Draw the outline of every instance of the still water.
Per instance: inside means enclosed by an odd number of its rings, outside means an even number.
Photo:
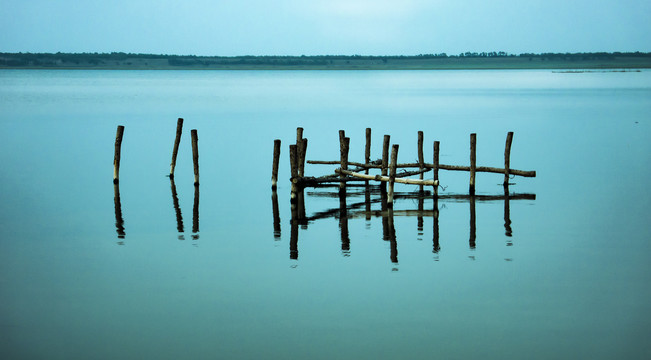
[[[557,73],[549,71],[289,71],[1,71],[0,81],[0,356],[4,359],[177,359],[494,358],[639,359],[651,357],[651,261],[651,231],[649,226],[651,162],[651,72]],[[467,172],[441,171],[440,199],[418,195],[414,186],[398,184],[393,217],[386,217],[378,188],[350,187],[346,199],[337,197],[337,188],[305,189],[300,223],[291,217],[288,145],[294,142],[300,125],[309,141],[307,160],[339,160],[339,128],[351,138],[350,161],[364,161],[365,128],[372,128],[372,160],[380,158],[384,133],[400,146],[399,162],[417,162],[417,131],[425,131],[425,161],[432,162],[432,141],[441,141],[441,164],[469,165],[469,133],[477,133],[477,164],[502,168],[506,133],[514,131],[510,168],[537,171],[536,178],[514,177],[506,194],[499,174],[478,173],[476,198],[469,198]],[[125,125],[119,188],[111,182],[116,125]],[[167,176],[178,117],[186,119],[173,184]],[[201,187],[194,186],[189,129],[198,129]],[[282,139],[278,192],[270,191],[273,139]],[[335,166],[306,165],[306,176],[318,176],[333,172]]]

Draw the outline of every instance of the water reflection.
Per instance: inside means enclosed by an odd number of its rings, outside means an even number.
[[[116,231],[119,239],[124,239],[126,234],[125,233],[124,222],[122,214],[120,195],[119,187],[119,183],[114,183],[114,205],[116,222],[115,223],[116,227]],[[123,245],[122,241],[117,244]]]
[[[195,182],[194,189],[194,193],[193,214],[192,239],[194,240],[198,240],[199,238],[199,184]]]
[[[389,242],[390,253],[389,258],[392,263],[398,263],[398,246],[394,216],[415,216],[417,220],[417,239],[422,240],[425,234],[424,221],[425,217],[433,219],[432,238],[432,250],[437,261],[441,251],[439,221],[439,206],[441,202],[468,203],[469,213],[469,237],[468,246],[469,250],[475,250],[477,245],[476,212],[476,202],[504,201],[504,221],[505,235],[510,238],[513,233],[510,217],[510,200],[535,200],[536,194],[510,194],[508,185],[504,187],[504,195],[468,195],[458,194],[438,195],[431,191],[420,190],[413,192],[395,193],[393,198],[397,201],[408,199],[417,203],[417,209],[393,209],[389,207],[386,188],[378,185],[347,185],[347,187],[335,190],[331,190],[308,192],[307,196],[313,198],[337,198],[339,202],[339,207],[318,211],[308,217],[305,212],[305,197],[304,190],[300,190],[296,195],[296,200],[292,205],[292,211],[290,245],[290,259],[298,259],[298,251],[299,223],[302,229],[307,229],[309,224],[322,219],[337,218],[341,237],[341,250],[343,256],[351,256],[351,240],[349,230],[349,221],[353,221],[358,218],[364,218],[367,223],[367,230],[372,218],[380,217],[382,224],[382,239]],[[272,196],[274,216],[274,239],[280,239],[280,218],[278,214],[278,195],[274,192]],[[380,203],[380,210],[373,210],[371,205]],[[363,196],[364,201],[358,202],[350,201]],[[425,208],[427,202],[431,202],[432,206],[431,210]],[[509,239],[507,246],[513,245]],[[358,190],[360,186],[364,189]]]
[[[185,240],[185,229],[177,189],[175,183],[174,178],[170,176],[170,185],[172,197],[172,201],[176,220],[176,229],[178,233],[178,240]],[[197,183],[194,187],[193,219],[192,220],[192,233],[191,237],[194,241],[199,239],[199,199],[200,195],[199,190],[199,186]]]
[[[179,234],[179,240],[183,240],[184,227],[183,223],[183,219],[176,188],[174,180],[172,176],[170,176],[170,180],[171,188],[172,195],[173,205],[175,212],[177,224],[177,230]]]

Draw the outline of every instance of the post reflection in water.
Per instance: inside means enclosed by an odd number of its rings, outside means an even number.
[[[121,206],[120,194],[119,187],[119,183],[114,183],[114,200],[115,216],[116,220],[115,222],[117,235],[119,239],[124,239],[126,235],[125,232],[124,223]],[[119,242],[119,244],[123,245],[123,242]]]
[[[274,238],[276,241],[280,241],[281,235],[281,220],[279,210],[278,198],[277,191],[273,189],[272,194],[272,202],[273,220]]]
[[[470,249],[475,249],[476,247],[476,222],[475,199],[475,195],[470,195],[470,200],[469,198],[470,206],[470,232],[469,245]]]
[[[299,225],[306,229],[310,223],[318,220],[330,218],[338,218],[338,223],[341,236],[341,248],[343,256],[351,256],[351,240],[349,230],[349,221],[364,218],[367,223],[366,229],[370,229],[370,223],[373,218],[381,217],[382,226],[382,239],[389,242],[391,263],[398,264],[398,250],[396,230],[394,216],[417,216],[417,240],[423,240],[425,217],[431,217],[433,222],[432,231],[432,253],[436,254],[433,260],[438,261],[441,252],[439,220],[440,213],[439,208],[440,202],[445,201],[456,203],[467,203],[469,208],[469,250],[476,250],[477,237],[476,232],[476,202],[504,201],[504,221],[505,235],[510,238],[512,234],[510,215],[510,200],[536,200],[536,194],[510,194],[508,187],[504,187],[504,195],[478,195],[450,194],[444,195],[431,191],[419,191],[393,194],[395,201],[399,203],[403,200],[417,200],[417,209],[389,208],[386,188],[379,186],[367,186],[361,185],[365,190],[359,191],[344,188],[337,191],[317,191],[307,193],[312,197],[335,198],[339,199],[339,206],[317,212],[309,216],[305,215],[305,196],[302,189],[295,194],[295,199],[292,203],[292,210],[290,248],[290,259],[298,259],[298,247]],[[277,196],[274,192],[272,196],[274,223],[274,237],[280,236],[280,217],[278,213]],[[432,210],[425,209],[425,199],[432,199]],[[359,202],[350,202],[348,198],[363,197],[365,201]],[[373,204],[380,203],[381,210],[372,210]],[[509,239],[507,246],[513,245]],[[346,186],[354,188],[355,184]],[[469,257],[474,260],[474,255]]]
[[[184,231],[183,219],[181,209],[179,203],[178,195],[173,177],[170,177],[171,190],[172,194],[173,205],[175,212],[177,224],[177,231],[179,234],[178,236],[179,240],[185,240],[183,235]]]
[[[343,256],[350,256],[350,242],[348,226],[348,217],[347,210],[346,201],[347,193],[345,187],[339,190],[339,224],[341,235],[341,248]]]
[[[198,240],[199,238],[199,184],[195,182],[194,189],[194,193],[193,214],[192,239],[194,240]]]

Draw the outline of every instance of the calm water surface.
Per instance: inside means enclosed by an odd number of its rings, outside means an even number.
[[[651,357],[647,336],[651,331],[651,232],[649,227],[651,160],[651,72],[566,74],[547,71],[367,71],[354,72],[142,71],[1,71],[0,76],[0,278],[0,357],[8,359],[91,359],[430,358],[548,358],[643,359]],[[537,171],[537,178],[513,177],[506,202],[500,174],[477,174],[477,198],[466,198],[468,173],[441,171],[441,199],[416,196],[414,186],[400,185],[393,218],[382,217],[382,197],[376,189],[348,188],[349,197],[339,199],[336,188],[305,189],[303,210],[308,221],[291,221],[288,145],[295,141],[297,126],[305,127],[309,160],[338,160],[338,130],[343,128],[351,139],[351,161],[363,161],[365,127],[373,128],[372,159],[380,158],[383,134],[400,146],[399,161],[417,162],[417,130],[425,131],[425,159],[431,163],[433,140],[441,141],[441,163],[468,165],[470,133],[477,133],[477,161],[480,166],[502,167],[506,132],[515,131],[510,167]],[[174,184],[167,178],[177,117],[186,119]],[[113,149],[117,125],[125,125],[119,188],[112,185]],[[198,129],[201,179],[200,192],[193,185],[189,129]],[[283,140],[278,193],[270,191],[273,139]],[[332,172],[335,166],[307,165],[305,175],[316,176]]]

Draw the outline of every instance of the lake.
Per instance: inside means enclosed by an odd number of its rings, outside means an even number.
[[[0,275],[0,357],[7,359],[181,359],[363,359],[393,358],[498,359],[645,359],[651,357],[651,260],[651,189],[651,71],[560,73],[548,70],[470,71],[132,71],[0,70]],[[384,134],[400,145],[399,162],[417,162],[417,132],[424,131],[425,162],[432,163],[434,141],[439,141],[442,164],[469,166],[469,134],[477,133],[477,166],[503,167],[506,133],[514,131],[510,167],[537,172],[536,178],[513,177],[505,194],[502,174],[477,173],[475,197],[468,197],[468,172],[440,170],[439,197],[435,203],[431,187],[423,197],[414,185],[397,185],[393,216],[387,217],[378,188],[348,187],[346,197],[338,197],[338,188],[305,188],[300,220],[290,204],[289,145],[296,141],[296,127],[304,127],[308,160],[339,160],[339,129],[350,138],[350,161],[364,162],[365,128],[372,128],[371,160],[380,159]],[[124,125],[119,187],[112,184],[116,126]],[[177,118],[185,119],[173,184],[169,172]],[[278,190],[270,190],[274,139],[282,140]],[[194,187],[190,129],[197,129],[201,186]],[[337,166],[307,164],[306,176],[330,175]]]

